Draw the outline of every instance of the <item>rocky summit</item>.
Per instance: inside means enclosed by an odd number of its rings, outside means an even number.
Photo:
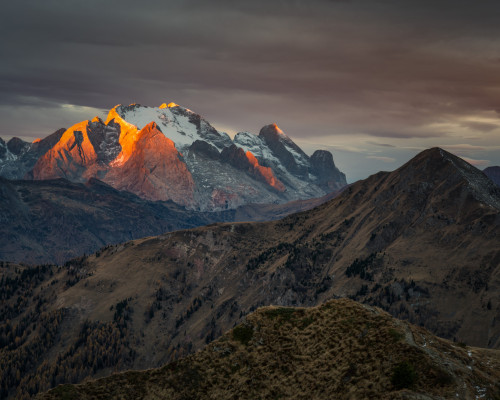
[[[323,150],[315,152],[310,158],[274,124],[265,126],[258,135],[246,132],[237,134],[233,141],[227,134],[218,131],[199,115],[174,103],[168,103],[155,108],[138,105],[117,106],[110,110],[105,122],[98,118],[81,122],[65,130],[58,131],[44,140],[29,144],[15,137],[7,143],[0,141],[0,175],[8,179],[29,179],[40,180],[62,178],[75,182],[85,182],[91,178],[96,178],[119,190],[126,190],[148,200],[171,200],[190,209],[209,211],[232,209],[249,203],[278,204],[295,200],[321,197],[346,185],[345,175],[336,168],[331,153]]]

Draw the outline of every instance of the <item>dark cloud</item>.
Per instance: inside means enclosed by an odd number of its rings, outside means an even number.
[[[232,130],[257,130],[266,123],[276,122],[294,137],[322,137],[348,134],[402,139],[444,137],[447,130],[431,128],[461,117],[500,109],[500,86],[498,40],[500,36],[500,5],[489,0],[473,3],[460,0],[426,1],[367,0],[347,1],[317,0],[182,0],[121,0],[75,2],[20,0],[2,5],[0,33],[5,40],[0,41],[0,116],[2,120],[0,135],[17,130],[19,134],[30,136],[29,124],[4,117],[16,106],[27,111],[37,108],[60,117],[63,103],[106,110],[118,103],[137,102],[152,106],[170,99],[203,114],[211,121]],[[472,121],[456,125],[475,132],[491,133],[494,128],[490,121]],[[61,126],[54,120],[54,129]],[[32,116],[33,127],[38,120]]]

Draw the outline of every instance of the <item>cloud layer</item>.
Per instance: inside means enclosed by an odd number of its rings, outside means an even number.
[[[319,144],[333,149],[338,164],[355,180],[394,163],[394,168],[418,150],[435,145],[461,146],[462,156],[500,165],[499,151],[491,148],[498,143],[500,103],[499,5],[487,0],[479,4],[458,0],[400,2],[392,0],[367,1],[287,0],[276,1],[192,0],[73,2],[21,0],[4,5],[0,23],[0,34],[9,40],[0,41],[0,136],[37,137],[102,112],[118,103],[160,104],[165,101],[174,101],[199,112],[215,125],[234,133],[240,130],[258,131],[265,123],[276,122],[292,137],[303,144]],[[366,163],[340,164],[342,148],[357,151]]]

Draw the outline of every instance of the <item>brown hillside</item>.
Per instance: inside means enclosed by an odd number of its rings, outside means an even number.
[[[463,348],[436,337],[425,330],[393,318],[383,311],[348,300],[336,300],[311,309],[274,307],[265,307],[249,315],[244,322],[198,353],[167,365],[159,369],[140,372],[128,372],[74,386],[62,385],[39,397],[43,399],[188,399],[332,399],[359,399],[366,398],[389,399],[472,399],[476,398],[493,399],[500,395],[500,351],[472,348]]]
[[[315,209],[290,216],[276,222],[219,224],[142,239],[106,248],[92,256],[76,260],[54,272],[54,277],[45,276],[26,296],[26,305],[11,318],[10,325],[36,323],[33,335],[22,336],[16,345],[0,349],[0,356],[10,360],[16,355],[25,360],[34,359],[17,353],[36,342],[38,331],[46,324],[44,315],[60,312],[62,321],[53,334],[59,339],[39,350],[35,363],[26,361],[21,380],[16,380],[17,363],[9,361],[4,376],[12,395],[17,388],[19,398],[64,382],[79,382],[87,376],[100,376],[119,370],[157,367],[200,348],[226,331],[257,307],[272,304],[283,306],[312,306],[332,298],[349,296],[368,304],[380,306],[392,314],[427,328],[438,335],[471,345],[500,348],[500,294],[499,189],[478,170],[456,157],[439,149],[430,149],[392,173],[380,173],[353,185],[336,198]],[[118,334],[111,344],[99,339],[107,330]],[[4,304],[16,307],[18,294],[13,294]],[[100,351],[112,348],[114,353],[103,360]],[[45,300],[36,314],[36,295]],[[15,344],[16,335],[12,334],[6,342]]]

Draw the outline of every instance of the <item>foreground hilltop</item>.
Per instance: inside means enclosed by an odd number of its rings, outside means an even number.
[[[390,399],[496,399],[500,394],[500,351],[462,347],[436,337],[424,329],[395,319],[379,309],[365,306],[349,300],[335,300],[310,309],[299,308],[265,307],[247,316],[244,322],[205,347],[202,351],[156,370],[123,373],[78,385],[62,385],[39,397],[46,400],[65,399],[204,399],[208,398],[227,399],[274,399],[278,398],[297,399],[356,399],[367,398]]]
[[[199,115],[173,102],[156,107],[148,107],[135,104],[127,106],[118,105],[110,110],[105,121],[97,117],[56,132],[48,138],[31,144],[15,138],[6,143],[0,139],[0,175],[8,179],[31,179],[40,180],[62,178],[75,182],[85,182],[91,178],[97,178],[119,190],[126,190],[148,200],[171,200],[188,208],[209,211],[232,209],[251,203],[283,203],[295,200],[321,197],[346,185],[345,175],[337,169],[330,151],[318,150],[310,157],[275,124],[264,126],[258,135],[246,132],[238,133],[233,141],[226,133],[218,131]]]

